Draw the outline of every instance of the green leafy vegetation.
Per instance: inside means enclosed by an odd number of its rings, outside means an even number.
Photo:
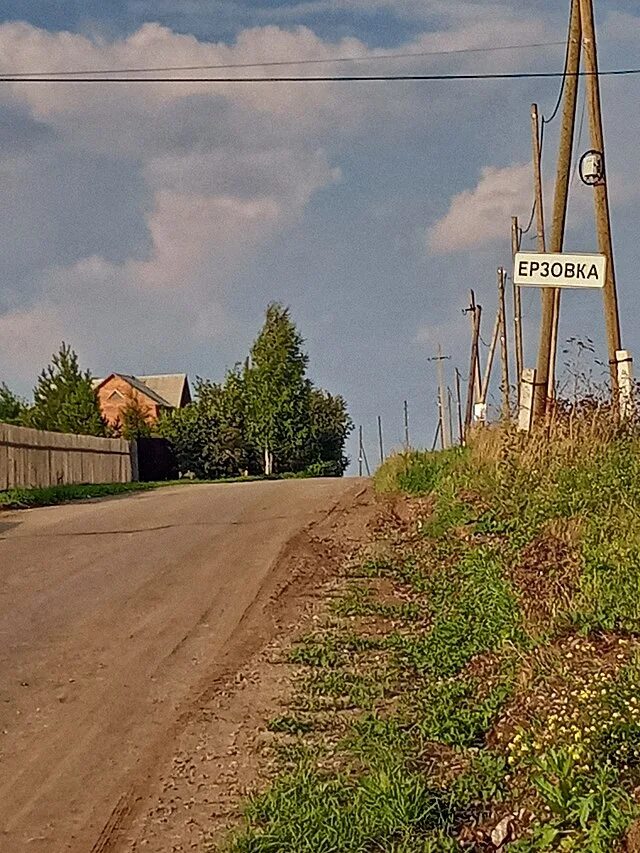
[[[108,432],[106,423],[102,417],[98,401],[93,389],[91,374],[80,369],[77,355],[69,345],[63,343],[59,352],[52,357],[52,362],[41,373],[34,389],[34,402],[26,414],[26,425],[39,429],[74,434],[84,434],[96,436],[106,436]]]
[[[629,850],[640,826],[640,542],[636,521],[640,510],[640,442],[634,425],[622,428],[603,410],[561,414],[545,435],[524,438],[506,429],[483,430],[466,449],[437,454],[411,453],[392,458],[376,475],[382,506],[373,542],[355,565],[350,564],[341,592],[314,633],[298,641],[287,656],[297,670],[290,722],[281,726],[280,774],[247,808],[244,825],[224,845],[228,851],[346,851],[444,851],[483,850],[607,852]]]
[[[13,489],[0,492],[0,509],[22,509],[49,506],[78,501],[128,494],[135,492],[150,490],[164,484],[140,483],[115,483],[111,484],[69,485],[29,489]]]
[[[27,409],[26,403],[9,389],[5,383],[0,383],[0,423],[4,423],[12,425],[20,425],[24,423]]]
[[[264,326],[257,338],[246,362],[231,369],[222,384],[201,380],[197,383],[194,404],[165,416],[159,426],[160,433],[172,443],[181,472],[189,471],[201,478],[236,477],[243,473],[268,475],[285,472],[313,476],[342,476],[348,464],[344,451],[345,443],[353,427],[343,398],[314,387],[306,375],[308,358],[303,348],[304,342],[285,308],[274,303],[268,307]]]

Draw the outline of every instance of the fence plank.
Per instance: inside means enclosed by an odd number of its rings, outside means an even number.
[[[62,485],[115,482],[131,482],[134,474],[131,443],[122,439],[108,439],[49,432],[0,424],[0,489],[43,487]]]

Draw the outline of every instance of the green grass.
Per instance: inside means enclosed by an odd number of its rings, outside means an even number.
[[[515,815],[509,851],[622,852],[625,835],[640,815],[640,536],[640,441],[633,430],[603,429],[587,418],[547,438],[527,441],[509,432],[484,432],[469,448],[441,454],[413,453],[393,458],[376,475],[377,490],[398,500],[418,500],[410,521],[381,528],[316,632],[295,644],[287,659],[301,670],[289,711],[273,725],[287,738],[280,754],[286,757],[270,786],[248,805],[243,826],[221,848],[236,853],[351,853],[484,850],[492,831],[507,814]]]
[[[128,494],[143,491],[147,491],[163,484],[133,483],[117,483],[113,484],[71,485],[29,489],[16,489],[0,492],[0,509],[23,509],[50,506],[78,501]]]

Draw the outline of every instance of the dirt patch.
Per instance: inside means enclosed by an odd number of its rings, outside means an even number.
[[[324,589],[329,589],[349,556],[366,540],[367,528],[377,511],[370,489],[363,489],[343,502],[324,520],[295,538],[281,556],[262,597],[247,614],[242,627],[243,640],[230,652],[219,673],[184,708],[171,738],[174,745],[171,758],[158,761],[149,771],[149,781],[136,792],[136,806],[128,825],[120,827],[105,850],[134,853],[181,853],[192,850],[201,851],[221,839],[240,818],[240,806],[247,795],[259,789],[268,777],[273,759],[270,747],[274,737],[267,729],[268,721],[282,713],[294,679],[294,668],[283,663],[285,649],[317,620],[325,602]]]
[[[533,628],[542,628],[551,624],[556,616],[561,612],[569,610],[578,583],[580,572],[580,563],[579,556],[573,546],[559,537],[548,533],[539,537],[524,549],[518,562],[511,573],[511,580],[520,597],[521,608],[527,622]]]

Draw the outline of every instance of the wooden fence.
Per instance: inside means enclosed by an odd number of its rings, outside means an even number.
[[[0,424],[0,490],[23,487],[28,488],[72,484],[93,484],[133,481],[135,474],[136,461],[130,442],[119,439],[108,439],[41,431],[26,428]]]

